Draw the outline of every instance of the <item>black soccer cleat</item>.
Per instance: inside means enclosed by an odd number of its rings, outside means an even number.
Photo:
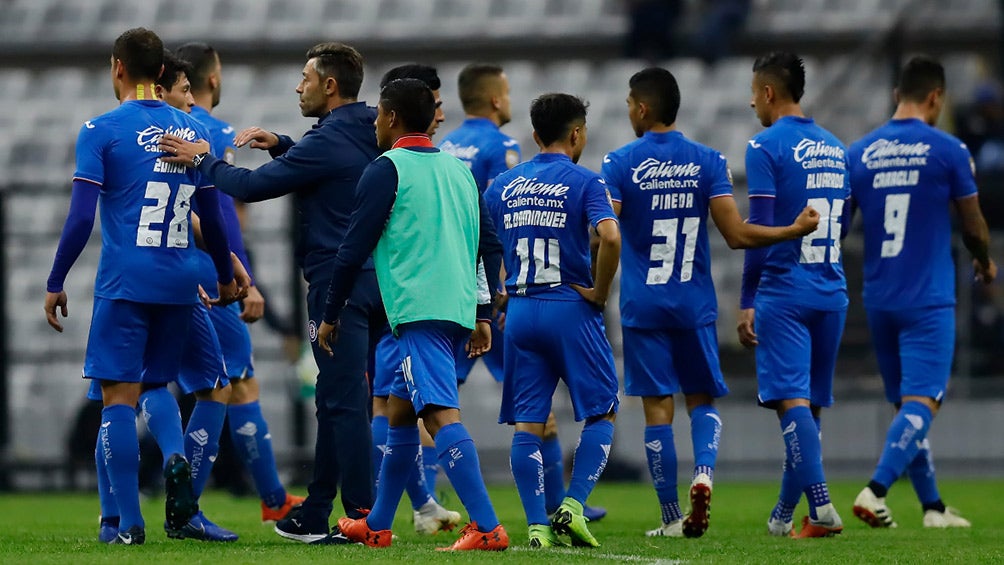
[[[169,459],[164,471],[166,499],[165,503],[166,521],[167,528],[173,530],[182,530],[199,511],[198,502],[193,489],[191,475],[191,468],[187,460],[181,454],[175,453]]]
[[[110,545],[143,545],[145,542],[145,531],[143,527],[138,525],[135,525],[124,531],[119,531],[115,538],[108,542]]]

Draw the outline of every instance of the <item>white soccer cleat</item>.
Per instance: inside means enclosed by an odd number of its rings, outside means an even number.
[[[418,510],[414,510],[414,521],[415,531],[420,535],[432,535],[442,531],[452,531],[461,521],[461,515],[457,512],[446,509],[435,501],[430,499]]]
[[[771,517],[768,521],[767,525],[769,534],[773,536],[782,537],[791,537],[793,534],[793,521],[784,521]]]
[[[683,532],[685,537],[692,538],[699,538],[709,529],[710,513],[710,505],[712,490],[712,482],[709,475],[702,473],[693,479],[689,494],[691,505],[691,512],[685,518],[683,522]]]
[[[853,512],[855,516],[874,528],[894,528],[898,526],[891,516],[891,512],[886,505],[884,497],[880,498],[876,496],[870,487],[865,487],[859,494],[855,500],[853,508]]]
[[[679,519],[669,523],[664,523],[658,528],[646,532],[646,536],[651,537],[675,537],[680,538],[684,537],[683,528],[683,519]]]
[[[950,507],[946,507],[945,511],[941,512],[932,509],[925,511],[923,519],[923,526],[926,528],[948,528],[952,527],[965,528],[971,527],[971,523],[967,520],[959,515],[959,511]]]

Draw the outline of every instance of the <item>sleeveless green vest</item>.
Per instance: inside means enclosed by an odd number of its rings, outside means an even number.
[[[454,322],[464,327],[474,329],[477,300],[476,261],[479,237],[479,214],[478,191],[469,168],[459,160],[444,152],[425,153],[398,147],[382,154],[393,162],[399,179],[396,199],[390,217],[373,255],[381,294],[392,331],[401,323],[433,320]]]

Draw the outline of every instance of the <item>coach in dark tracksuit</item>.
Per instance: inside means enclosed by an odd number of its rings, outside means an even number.
[[[318,348],[315,331],[322,321],[327,290],[333,273],[333,261],[346,233],[354,203],[356,185],[365,167],[379,155],[374,130],[375,110],[356,100],[363,75],[361,55],[349,46],[329,42],[310,49],[298,88],[302,115],[320,120],[299,142],[253,127],[239,133],[234,143],[268,150],[274,160],[253,171],[234,167],[207,154],[195,156],[201,145],[172,142],[179,158],[190,152],[199,169],[223,192],[245,202],[261,201],[292,193],[295,197],[301,238],[297,246],[298,259],[308,284],[308,331],[319,373],[316,389],[317,427],[314,472],[306,501],[275,526],[280,536],[308,543],[342,543],[345,539],[337,533],[329,536],[328,520],[340,480],[345,513],[355,519],[373,504],[371,438],[367,407],[369,400],[365,374],[369,344],[386,322],[371,259],[356,283],[341,318],[339,337],[331,357]]]

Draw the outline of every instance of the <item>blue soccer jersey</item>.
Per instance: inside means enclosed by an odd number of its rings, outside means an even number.
[[[732,195],[731,177],[724,157],[717,151],[687,139],[678,131],[664,133],[646,132],[643,137],[607,155],[604,159],[602,174],[609,188],[613,200],[621,202],[622,266],[620,301],[622,325],[629,327],[652,329],[694,329],[714,322],[717,317],[717,302],[712,279],[707,224],[710,199]]]
[[[853,200],[862,212],[864,221],[864,302],[867,309],[888,310],[955,305],[955,271],[951,253],[951,222],[948,208],[951,201],[974,196],[977,191],[971,157],[965,145],[956,138],[916,119],[894,119],[854,143],[849,150],[850,176]]]
[[[484,197],[503,246],[503,260],[507,275],[506,287],[509,294],[559,300],[581,300],[581,296],[568,284],[573,283],[586,287],[593,287],[589,243],[589,228],[606,219],[615,219],[606,185],[597,174],[573,163],[567,155],[552,153],[543,153],[500,175],[485,193]]]
[[[774,199],[774,226],[790,225],[806,205],[812,206],[821,216],[818,229],[801,239],[778,243],[767,248],[757,293],[758,297],[772,298],[821,310],[837,310],[846,308],[848,302],[845,279],[840,253],[841,216],[849,191],[845,147],[835,136],[817,125],[810,118],[786,116],[750,140],[746,152],[746,167],[750,198],[762,197]]]
[[[439,146],[440,149],[458,158],[470,167],[480,192],[484,193],[485,190],[498,175],[519,163],[521,158],[518,142],[502,132],[496,124],[487,118],[467,118],[456,130],[445,136]]]
[[[94,291],[95,297],[161,304],[191,304],[197,302],[198,262],[194,239],[190,234],[190,207],[195,192],[211,186],[193,169],[160,161],[161,152],[158,143],[163,134],[169,133],[190,141],[208,138],[208,130],[194,119],[160,101],[142,100],[125,102],[113,110],[85,123],[77,138],[75,179],[100,185],[100,213],[102,229],[102,250]]]

